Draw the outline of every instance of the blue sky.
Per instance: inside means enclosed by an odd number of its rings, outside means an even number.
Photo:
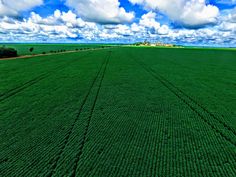
[[[0,0],[0,42],[54,42],[103,43],[130,43],[148,40],[152,42],[175,43],[173,44],[190,45],[236,47],[236,0],[141,0],[42,0]]]

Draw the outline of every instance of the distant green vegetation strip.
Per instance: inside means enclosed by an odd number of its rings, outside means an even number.
[[[122,47],[103,50],[91,51],[48,56],[42,56],[29,59],[0,61],[0,116],[0,176],[70,176],[74,177],[87,176],[118,176],[189,176],[193,177],[206,176],[219,177],[217,176],[232,177],[236,176],[236,101],[236,69],[235,50],[200,50],[180,48],[166,48]]]
[[[46,53],[52,53],[59,52],[70,51],[78,49],[79,50],[83,49],[96,48],[103,46],[108,46],[110,45],[92,44],[0,44],[1,45],[6,47],[10,47],[15,49],[18,51],[18,55],[22,56],[23,55],[39,54]]]
[[[128,45],[128,47],[141,48],[155,48],[170,49],[174,49],[172,48],[177,49],[175,48],[180,49],[188,49],[203,50],[225,50],[236,51],[236,48],[230,48],[224,47],[226,48],[220,47],[197,47],[181,46],[166,47],[164,46],[142,46]]]

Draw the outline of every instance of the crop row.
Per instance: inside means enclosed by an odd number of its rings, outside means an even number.
[[[90,87],[85,97],[79,110],[76,118],[70,128],[65,138],[64,144],[61,149],[61,150],[56,159],[54,163],[53,168],[49,176],[53,176],[57,170],[56,170],[58,167],[58,163],[61,158],[62,161],[64,157],[62,156],[65,152],[68,145],[69,140],[72,138],[71,135],[75,128],[75,126],[83,111],[86,111],[83,109],[90,109],[88,117],[86,119],[84,131],[82,137],[82,139],[78,142],[80,143],[75,156],[75,161],[72,168],[71,175],[72,176],[74,176],[76,173],[77,164],[83,151],[84,145],[85,143],[88,130],[92,116],[96,102],[101,86],[105,73],[107,65],[109,60],[110,54],[109,55],[104,61],[99,70]],[[99,82],[99,83],[94,100],[92,105],[89,106],[92,108],[88,108],[90,107],[86,105],[88,100],[88,98],[91,94],[91,92],[97,82]],[[73,151],[72,149],[69,150]]]
[[[165,78],[149,67],[142,62],[135,60],[144,69],[151,75],[159,81],[174,94],[187,105],[206,123],[217,133],[219,134],[228,141],[235,146],[236,146],[236,133],[234,129],[222,121],[209,111],[203,106],[193,99],[172,83]]]
[[[202,142],[195,138],[198,134],[191,133],[191,129],[195,129],[195,123],[197,120],[197,116],[193,119],[185,119],[193,113],[186,111],[186,116],[183,112],[176,115],[176,111],[169,105],[168,109],[174,111],[167,111],[161,114],[157,112],[149,112],[140,108],[136,107],[124,109],[125,108],[115,109],[115,104],[114,107],[106,108],[101,111],[97,110],[95,116],[91,125],[91,129],[88,136],[90,141],[86,145],[85,151],[78,166],[78,176],[153,176],[170,176],[178,174],[188,176],[196,176],[192,173],[201,174],[201,169],[203,169],[203,174],[207,172],[214,174],[220,171],[217,167],[215,172],[211,172],[210,167],[204,168],[203,166],[211,162],[212,158],[210,153],[210,149],[205,148],[206,145],[206,139],[202,139]],[[215,142],[207,147],[216,146],[215,151],[222,155],[221,150],[215,141],[208,137],[207,142]],[[222,159],[231,159],[230,165],[233,165],[233,156],[226,157],[224,156],[219,160],[214,160],[221,165]],[[166,105],[160,104],[155,107],[160,110],[166,110]],[[199,158],[208,159],[203,163],[199,163]],[[212,137],[213,132],[209,131],[206,136]],[[196,145],[203,146],[199,149],[195,148]],[[209,127],[202,127],[200,123],[201,130]],[[214,165],[212,165],[211,169],[214,169]],[[232,168],[230,174],[234,172]]]
[[[111,81],[108,77],[104,83],[107,87],[103,87],[96,111],[90,125],[87,142],[80,160],[78,166],[77,176],[197,176],[201,175],[212,176],[229,176],[236,173],[233,167],[235,163],[233,149],[229,143],[222,137],[217,135],[200,119],[198,115],[194,112],[177,97],[171,94],[169,90],[159,82],[155,82],[155,78],[150,77],[149,73],[142,73],[142,75],[136,75],[136,70],[140,72],[140,66],[137,67],[132,61],[125,59],[113,60],[109,72],[106,76],[114,79]],[[148,92],[151,99],[143,100],[141,95]],[[155,111],[150,111],[150,107],[153,100],[155,104],[153,107]],[[128,65],[115,65],[117,60]],[[119,85],[117,92],[114,86],[120,82],[124,84]],[[116,104],[110,103],[112,99],[117,100]],[[113,74],[122,69],[121,68],[125,69],[118,74]],[[153,90],[148,90],[149,85],[153,87]],[[141,98],[143,105],[138,105]],[[135,79],[140,80],[135,85]],[[123,82],[129,79],[131,83]],[[133,95],[128,92],[133,90]]]
[[[10,89],[4,93],[3,92],[0,96],[0,102],[9,98],[15,95],[24,90],[37,83],[53,74],[57,73],[55,72],[60,72],[60,70],[64,69],[70,65],[77,61],[78,60],[75,60],[71,61],[65,63],[67,64],[63,64],[54,68],[50,71],[48,71],[28,81],[27,81],[19,86],[18,86],[14,88]],[[89,53],[80,58],[85,58],[91,53]]]
[[[225,81],[225,78],[220,77],[219,79],[217,76],[217,72],[206,72],[209,70],[217,70],[218,65],[217,62],[217,57],[215,63],[211,63],[208,66],[205,62],[207,62],[208,58],[204,58],[204,62],[198,65],[196,65],[196,61],[192,60],[187,60],[185,57],[184,59],[180,58],[178,59],[170,57],[165,57],[165,64],[174,67],[176,69],[181,71],[180,76],[184,73],[188,73],[183,80],[188,78],[197,73],[198,77],[197,81],[193,79],[194,83],[191,88],[194,88],[194,85],[198,85],[198,93],[196,97],[194,90],[187,93],[182,91],[185,89],[180,90],[178,87],[177,90],[179,91],[200,107],[206,112],[210,115],[216,119],[228,129],[230,129],[236,136],[236,129],[232,127],[232,121],[234,114],[231,107],[234,106],[229,104],[228,106],[222,104],[216,104],[223,98],[227,96],[227,92],[222,87],[222,85]],[[210,103],[215,106],[215,110],[211,108],[207,107],[207,110],[205,104],[209,104],[210,101],[206,102],[201,98],[214,98],[214,102]],[[233,73],[234,71],[232,68],[226,67],[223,65],[220,72],[222,73],[231,72]],[[208,78],[207,84],[205,83],[206,76],[202,76],[202,69],[205,75],[209,75],[212,76]],[[207,90],[204,90],[204,93],[201,93],[201,86],[207,87]],[[214,82],[218,83],[216,84],[222,84],[220,85],[215,85]],[[230,83],[230,80],[227,78],[226,80]],[[218,90],[220,90],[220,95],[218,95]],[[213,73],[216,75],[216,76],[212,77]],[[193,95],[191,97],[187,96],[191,94]],[[205,79],[199,79],[204,77]],[[165,80],[167,79],[161,77]],[[167,82],[171,84],[168,80]],[[209,97],[209,93],[210,95],[212,97]],[[230,88],[230,85],[227,86]],[[225,62],[228,60],[224,61]]]
[[[234,142],[235,138],[234,129],[220,119],[207,108],[184,92],[178,83],[163,76],[169,75],[155,69],[150,65],[160,65],[166,62],[165,60],[159,61],[157,54],[155,60],[148,61],[149,49],[120,48],[113,50],[112,55],[106,51],[100,51],[82,61],[78,62],[42,81],[33,87],[10,99],[16,106],[16,112],[4,114],[3,128],[3,142],[1,146],[3,150],[0,154],[0,172],[5,176],[131,176],[224,176],[228,177],[235,176],[236,155]],[[9,111],[12,105],[8,104]],[[143,55],[138,55],[140,50]]]
[[[1,137],[4,137],[5,133],[7,138],[3,138],[3,150],[0,158],[6,157],[1,167],[3,174],[8,175],[26,176],[34,175],[36,170],[38,174],[42,169],[50,170],[50,163],[53,165],[60,149],[64,146],[64,139],[69,129],[69,125],[71,125],[78,112],[78,105],[82,103],[83,94],[87,92],[89,84],[100,65],[102,59],[89,57],[85,60],[75,60],[79,62],[69,66],[65,69],[52,75],[43,81],[38,85],[29,89],[8,101],[13,100],[16,107],[23,108],[18,110],[11,118],[6,125],[7,127],[3,129]],[[34,95],[34,97],[28,96],[26,95]],[[22,96],[25,100],[20,100]],[[10,103],[6,106],[10,107]]]
[[[134,63],[130,62],[132,69],[128,69],[126,64],[126,77],[123,73],[116,77],[113,82],[114,85],[127,79],[131,81],[124,87],[120,86],[120,92],[117,93],[110,88],[103,92],[103,99],[107,100],[111,95],[118,100],[118,104],[111,104],[109,108],[106,106],[104,111],[105,115],[97,111],[97,116],[93,119],[94,121],[89,135],[91,143],[86,145],[87,149],[82,161],[79,165],[81,170],[78,176],[82,176],[85,174],[88,176],[110,176],[108,175],[118,176],[200,176],[233,176],[236,172],[234,168],[235,164],[235,158],[234,145],[231,144],[209,127],[210,126],[200,119],[198,114],[191,110],[187,104],[183,104],[183,101],[174,95],[160,82],[154,82],[157,80],[148,73],[140,71],[141,75],[136,75],[136,70],[141,70]],[[149,91],[149,100],[143,100],[143,106],[137,107],[142,94],[146,94],[145,85]],[[153,111],[148,107],[144,110],[145,106],[151,106],[152,100],[155,103]],[[132,97],[128,90],[132,90],[137,93],[136,97]],[[140,83],[133,84],[135,79],[140,80]],[[122,102],[127,98],[129,103]],[[117,66],[117,71],[122,68]],[[149,119],[154,122],[149,124]],[[152,85],[152,90],[148,89]],[[138,115],[142,112],[141,116]]]

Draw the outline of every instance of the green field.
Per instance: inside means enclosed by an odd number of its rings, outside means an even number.
[[[80,177],[89,176],[93,177],[120,176],[186,177],[214,176],[219,177],[236,177],[236,51],[230,50],[159,48],[121,47],[108,49],[22,59],[0,61],[0,162],[0,176],[8,177],[15,176],[19,177],[38,176],[76,176]]]
[[[82,49],[95,48],[101,47],[101,45],[97,44],[60,44],[0,44],[0,46],[10,47],[15,49],[18,51],[18,55],[22,56],[23,55],[40,54],[41,54],[44,52],[46,53],[61,52],[61,50],[71,51],[74,50],[78,49],[78,50]],[[34,49],[31,53],[29,49],[33,47]],[[102,45],[105,46],[107,45]]]

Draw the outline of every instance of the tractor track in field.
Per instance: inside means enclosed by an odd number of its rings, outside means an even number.
[[[24,83],[23,84],[12,89],[10,89],[4,93],[3,92],[0,96],[0,102],[1,102],[17,94],[33,85],[39,82],[44,79],[49,77],[56,72],[57,72],[69,66],[75,62],[79,60],[74,60],[68,63],[64,64],[63,64],[53,69],[54,70],[47,73],[42,74]],[[89,54],[85,55],[80,58],[84,58],[88,56]]]
[[[194,112],[209,126],[218,134],[223,138],[233,145],[236,146],[236,141],[234,140],[233,140],[226,135],[207,119],[206,116],[212,118],[220,125],[224,127],[224,130],[233,135],[233,136],[235,140],[236,134],[236,133],[234,129],[225,123],[223,122],[212,113],[203,106],[188,95],[183,91],[168,80],[162,76],[150,67],[148,66],[144,63],[140,61],[138,61],[133,58],[136,63],[138,64],[148,73],[154,78],[160,82],[170,91],[175,95],[183,102]]]
[[[186,68],[191,70],[192,69],[188,66],[178,63],[177,62],[172,60],[168,58],[165,59],[170,62],[172,64],[176,66],[177,65],[181,67],[186,69]],[[224,115],[217,115],[224,119],[225,118]],[[230,71],[235,72],[236,70],[229,69],[227,70],[232,70]],[[227,108],[226,108],[229,113],[231,111]],[[219,97],[215,96],[213,97],[217,97],[215,98],[220,99]],[[212,88],[208,86],[207,86],[210,90]],[[198,103],[195,99],[195,103],[198,104]],[[232,114],[235,114],[231,112],[231,115],[229,116],[232,116]],[[236,135],[236,131],[234,130],[233,130],[235,133]],[[225,124],[225,122],[223,122],[221,123]],[[201,106],[200,103],[199,105]],[[220,119],[219,121],[221,121]]]
[[[76,168],[83,150],[85,143],[89,127],[92,116],[96,103],[101,87],[102,83],[105,73],[108,63],[109,59],[111,55],[111,53],[110,51],[108,55],[105,59],[99,69],[89,88],[87,93],[83,100],[77,115],[76,118],[69,129],[69,130],[65,137],[64,143],[62,147],[55,160],[50,173],[48,176],[53,176],[58,165],[58,162],[59,160],[62,156],[63,152],[64,152],[76,123],[78,120],[86,103],[89,96],[96,82],[99,78],[100,74],[101,75],[101,79],[97,90],[94,102],[91,109],[90,114],[87,121],[87,124],[84,131],[83,138],[81,144],[81,148],[80,146],[79,151],[76,155],[76,159],[75,164],[73,168],[73,172],[72,176],[75,176],[76,172]]]
[[[104,69],[101,76],[101,80],[100,80],[98,88],[96,94],[91,110],[88,119],[85,131],[84,130],[83,138],[81,144],[81,146],[78,153],[76,155],[76,159],[75,164],[73,168],[73,170],[72,177],[75,177],[76,175],[76,174],[78,163],[83,152],[83,148],[84,148],[87,137],[88,130],[90,125],[91,119],[93,115],[94,110],[96,105],[99,94],[101,89],[102,83],[104,79],[105,74],[108,64],[109,60],[111,56],[111,52],[110,51],[107,57]]]

